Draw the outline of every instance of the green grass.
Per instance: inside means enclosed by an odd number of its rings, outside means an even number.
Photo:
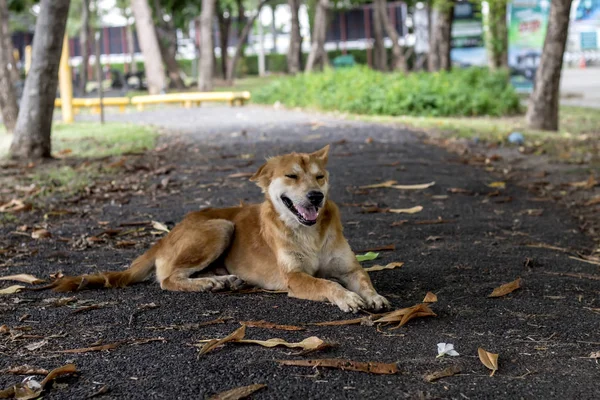
[[[154,128],[135,124],[113,123],[102,124],[87,122],[78,122],[73,124],[56,123],[53,128],[52,138],[53,142],[53,154],[71,157],[94,158],[118,155],[130,152],[138,152],[154,148],[158,134]]]
[[[100,174],[99,169],[88,166],[81,166],[76,168],[68,165],[54,166],[40,169],[32,175],[30,183],[36,184],[41,190],[37,193],[36,197],[42,199],[50,195],[59,193],[65,195],[72,195],[83,191],[88,187],[92,185],[94,181]]]
[[[240,79],[236,79],[233,86],[229,86],[225,85],[220,82],[217,82],[217,86],[215,86],[214,91],[237,91],[248,91],[252,93],[258,90],[276,80],[282,76],[278,75],[270,75],[265,77],[249,77]]]

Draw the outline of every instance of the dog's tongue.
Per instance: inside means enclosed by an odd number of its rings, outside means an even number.
[[[317,219],[318,214],[317,209],[313,206],[306,207],[299,205],[295,206],[297,210],[304,219],[308,221],[313,221]]]

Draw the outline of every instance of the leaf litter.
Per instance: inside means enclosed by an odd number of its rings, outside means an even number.
[[[0,398],[15,398],[25,400],[34,399],[40,397],[46,389],[50,383],[60,376],[77,372],[76,366],[73,364],[68,364],[64,366],[57,368],[49,372],[44,379],[40,383],[33,379],[27,378],[22,382],[6,389],[0,391]]]
[[[245,398],[258,391],[268,386],[264,384],[253,384],[251,385],[245,386],[232,389],[219,393],[209,397],[209,400],[236,400]]]
[[[438,301],[437,295],[431,292],[427,292],[423,300],[423,303],[434,303]]]
[[[244,325],[248,327],[254,327],[268,329],[272,329],[290,331],[301,331],[306,329],[298,326],[288,325],[280,325],[262,320],[260,321],[240,321],[240,324]]]
[[[522,280],[521,278],[517,278],[517,279],[511,282],[502,285],[494,289],[492,293],[488,296],[493,298],[500,297],[504,296],[522,287]]]
[[[404,264],[404,262],[392,262],[385,265],[375,265],[370,267],[364,268],[365,271],[369,272],[385,270],[388,270],[402,267]]]
[[[437,316],[429,307],[427,304],[418,304],[414,306],[393,311],[388,313],[384,316],[374,321],[376,323],[383,323],[387,324],[398,323],[398,325],[389,329],[397,329],[403,326],[412,319],[416,318],[432,316]]]
[[[461,371],[461,367],[457,365],[453,365],[451,366],[446,368],[442,370],[438,371],[425,375],[424,379],[428,382],[433,382],[440,379],[447,377],[453,376],[459,374]]]
[[[376,259],[379,255],[379,253],[373,252],[368,252],[359,256],[357,253],[356,258],[358,262],[369,261]]]
[[[340,369],[346,371],[355,371],[376,374],[392,375],[398,373],[399,369],[395,363],[367,362],[362,362],[345,359],[310,359],[306,360],[275,360],[281,365],[292,366],[319,367]]]
[[[38,278],[32,275],[28,274],[17,274],[15,275],[11,275],[0,277],[0,281],[15,281],[24,283],[35,284],[39,284],[44,282],[44,280]]]
[[[482,348],[478,348],[478,353],[480,361],[489,369],[492,371],[490,376],[493,376],[498,369],[498,358],[499,354],[492,353],[488,352]]]

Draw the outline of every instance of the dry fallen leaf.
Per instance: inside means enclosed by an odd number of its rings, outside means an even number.
[[[436,184],[433,181],[431,182],[422,184],[404,185],[396,185],[390,186],[395,189],[406,190],[420,190],[428,188]]]
[[[502,285],[494,289],[493,292],[487,297],[501,297],[506,295],[520,288],[521,288],[522,280],[521,278],[517,278],[516,280]]]
[[[29,345],[24,346],[27,350],[32,351],[39,349],[47,344],[48,344],[48,340],[45,339],[40,341],[28,344]]]
[[[374,325],[374,319],[386,314],[375,314],[359,318],[345,320],[341,320],[327,321],[309,324],[311,325],[322,326],[339,326],[359,324],[361,325],[370,326]]]
[[[59,376],[62,375],[76,372],[76,368],[74,364],[68,364],[64,366],[50,371],[43,381],[39,383],[33,379],[29,379],[10,388],[0,391],[0,398],[14,398],[24,400],[34,399],[40,397],[50,382],[51,382]]]
[[[405,264],[402,262],[392,262],[384,266],[382,265],[376,265],[366,268],[363,269],[368,272],[386,270],[398,268],[403,266]]]
[[[280,325],[262,320],[260,321],[242,321],[239,323],[248,327],[253,327],[269,329],[273,329],[291,331],[300,331],[306,328],[297,326],[289,325]]]
[[[250,177],[254,175],[254,173],[252,172],[239,172],[241,173],[236,173],[228,175],[227,178],[237,178]]]
[[[455,194],[466,194],[470,195],[474,193],[470,190],[461,188],[449,188],[448,187],[447,192]]]
[[[590,189],[597,185],[598,183],[593,175],[589,175],[591,176],[585,181],[575,182],[568,183],[568,185],[573,187],[586,189]]]
[[[169,233],[170,231],[166,225],[160,222],[156,221],[152,221],[152,227],[157,230],[159,231],[163,231],[164,232]]]
[[[489,369],[492,371],[490,375],[491,376],[493,376],[498,369],[498,358],[499,354],[490,353],[485,350],[481,348],[478,348],[478,353],[480,361]]]
[[[199,355],[202,355],[207,353],[219,346],[226,343],[231,341],[243,339],[245,335],[246,326],[242,325],[241,327],[236,330],[226,337],[221,339],[213,339],[207,342],[200,350]]]
[[[12,275],[0,277],[0,281],[15,281],[32,284],[39,284],[44,282],[44,280],[39,279],[32,275],[28,274],[19,274],[15,275]]]
[[[427,292],[424,299],[423,298],[423,303],[434,303],[438,301],[437,297],[438,296],[431,292]]]
[[[13,285],[0,290],[0,295],[2,295],[18,293],[20,290],[25,288],[25,286],[19,285]]]
[[[31,209],[32,208],[31,204],[25,203],[23,201],[16,199],[14,199],[9,202],[2,205],[0,205],[0,212],[14,212],[27,211]]]
[[[232,343],[256,344],[265,347],[270,348],[278,346],[284,346],[290,348],[299,348],[303,349],[303,353],[312,352],[324,349],[332,346],[332,344],[325,342],[317,337],[313,336],[305,339],[300,342],[295,343],[291,343],[284,340],[285,339],[274,338],[263,341],[261,340],[253,340],[247,339],[233,340]]]
[[[255,392],[268,386],[264,384],[254,384],[250,385],[236,388],[223,392],[219,393],[210,397],[209,400],[236,400],[245,398],[249,396]]]
[[[437,316],[426,304],[418,304],[414,306],[393,311],[386,314],[382,317],[374,321],[376,323],[400,323],[395,327],[390,329],[396,329],[406,324],[410,320],[418,317]]]
[[[506,188],[506,183],[502,181],[497,181],[495,182],[491,182],[490,184],[486,185],[491,188],[504,189]]]
[[[370,185],[360,186],[359,189],[365,189],[382,188],[391,187],[398,182],[394,180],[389,180],[378,184],[374,184]]]
[[[125,342],[115,342],[117,343],[113,343],[104,345],[93,346],[85,348],[81,348],[73,349],[58,351],[58,353],[66,353],[75,354],[107,350],[111,350],[116,348],[123,344]]]
[[[398,373],[399,371],[395,363],[365,362],[361,362],[344,359],[309,359],[307,360],[277,360],[275,361],[282,365],[294,366],[317,367],[334,368],[349,371],[356,371],[377,374],[385,374],[389,375]]]
[[[436,371],[432,373],[425,376],[424,379],[428,382],[432,382],[442,378],[447,377],[453,376],[460,373],[461,371],[461,367],[457,365],[453,365],[449,367],[439,371]]]
[[[3,370],[0,370],[0,373],[4,374],[23,375],[46,375],[50,372],[45,369],[34,367],[27,365],[20,365],[22,366],[9,367]]]
[[[389,209],[388,212],[394,213],[398,213],[413,214],[417,213],[423,210],[423,207],[419,205],[414,207],[403,209]]]
[[[32,232],[31,237],[34,239],[38,239],[47,238],[51,237],[51,233],[49,232],[45,229],[37,229]]]

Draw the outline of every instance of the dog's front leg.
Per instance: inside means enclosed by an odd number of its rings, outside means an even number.
[[[348,245],[343,248],[343,250],[333,256],[324,270],[322,271],[324,275],[329,276],[338,280],[348,289],[360,295],[364,300],[365,304],[368,309],[379,310],[390,306],[389,301],[384,297],[378,294],[374,288],[368,274],[359,263]]]
[[[363,299],[358,295],[346,289],[336,282],[314,277],[304,272],[288,272],[286,276],[289,296],[292,297],[316,301],[328,301],[337,305],[343,312],[355,312],[365,307],[366,305]]]

